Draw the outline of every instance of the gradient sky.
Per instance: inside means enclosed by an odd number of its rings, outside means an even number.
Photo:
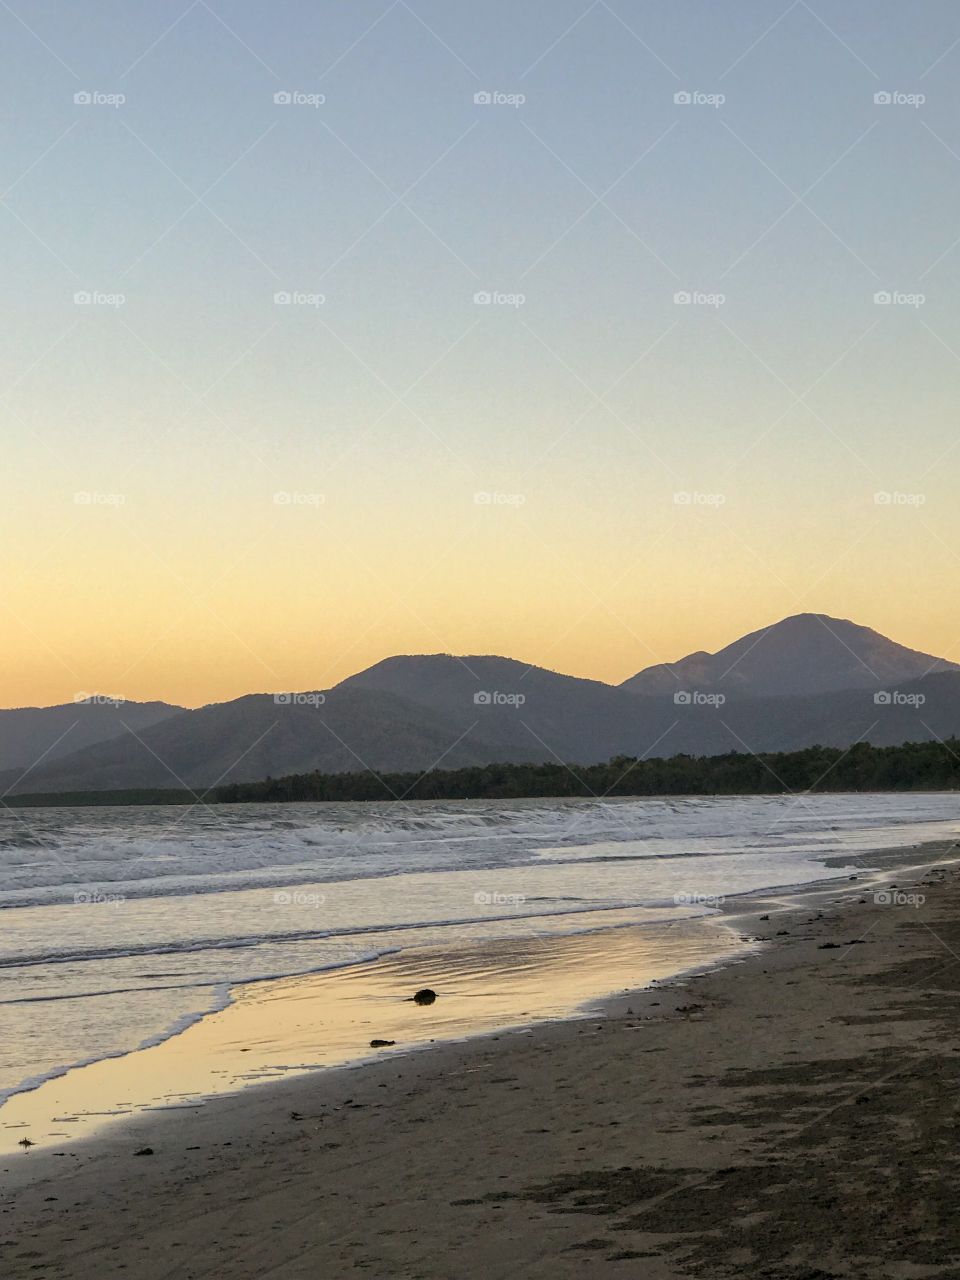
[[[0,349],[3,575],[0,705],[47,704],[92,691],[197,704],[256,690],[319,688],[395,652],[503,653],[570,673],[614,680],[806,609],[854,618],[912,646],[960,659],[958,447],[960,360],[960,7],[952,0],[772,3],[768,0],[391,0],[151,1],[12,0],[0,8],[0,68],[4,90],[0,223],[6,277]],[[524,296],[523,304],[474,302],[482,292]],[[523,102],[474,103],[478,92],[526,96]],[[724,95],[722,104],[674,102],[675,94]],[[925,102],[875,103],[875,94],[924,95]],[[678,291],[725,298],[678,305]],[[282,291],[325,300],[276,304]],[[326,101],[273,102],[283,92]]]

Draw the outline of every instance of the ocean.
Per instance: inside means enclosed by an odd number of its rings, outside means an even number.
[[[715,915],[726,897],[859,875],[871,867],[871,852],[954,836],[960,828],[957,797],[951,794],[857,795],[525,801],[29,809],[0,811],[0,1102],[74,1068],[163,1043],[242,996],[249,984],[366,965],[381,957],[429,948],[490,948],[524,938],[550,938],[627,925],[658,925],[661,969],[669,971],[671,935],[663,923]]]

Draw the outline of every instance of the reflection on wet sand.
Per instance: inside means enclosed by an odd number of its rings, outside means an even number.
[[[732,930],[712,918],[605,930],[572,936],[505,940],[500,943],[424,950],[384,957],[374,963],[326,973],[274,980],[236,988],[232,1004],[161,1044],[70,1071],[32,1091],[15,1095],[0,1109],[0,1150],[11,1152],[25,1135],[40,1147],[58,1145],[93,1132],[111,1118],[150,1108],[196,1106],[202,1099],[295,1072],[360,1060],[376,1053],[397,1054],[409,1048],[569,1014],[602,997],[731,956],[745,946]],[[435,989],[439,998],[430,1006],[420,1007],[410,997],[422,986]],[[373,1039],[396,1041],[396,1048],[370,1049]]]

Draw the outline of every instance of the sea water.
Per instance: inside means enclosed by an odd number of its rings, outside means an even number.
[[[96,1062],[177,1036],[205,1015],[223,1008],[252,982],[354,966],[413,949],[563,935],[627,924],[652,925],[714,913],[723,897],[855,874],[870,866],[870,852],[953,836],[960,827],[957,798],[949,794],[804,796],[29,809],[0,811],[0,1100],[78,1064]],[[670,949],[671,933],[662,929],[656,946]]]

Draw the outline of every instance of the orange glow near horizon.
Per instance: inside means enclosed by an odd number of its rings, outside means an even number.
[[[816,586],[812,572],[792,591],[744,554],[722,574],[720,561],[740,550],[740,538],[718,529],[699,532],[711,545],[714,562],[698,569],[694,548],[676,546],[653,561],[591,563],[585,550],[565,555],[561,544],[537,561],[535,535],[520,539],[516,556],[503,549],[495,561],[480,539],[461,542],[457,552],[425,577],[403,569],[403,552],[384,550],[376,570],[363,570],[354,562],[317,568],[314,582],[304,581],[286,547],[279,548],[276,571],[263,549],[223,576],[200,556],[163,564],[144,556],[112,559],[109,572],[73,576],[62,555],[42,590],[38,570],[29,588],[11,589],[5,600],[6,623],[0,643],[0,706],[63,704],[83,693],[109,694],[139,701],[161,700],[192,707],[256,692],[326,688],[390,655],[416,653],[495,654],[576,676],[618,683],[643,668],[700,650],[716,651],[741,636],[796,612],[822,612],[862,623],[909,647],[957,660],[960,650],[950,604],[935,592],[935,577],[947,567],[928,561],[925,574],[891,541],[881,576],[874,545],[869,555],[854,555]]]
[[[387,6],[371,25],[367,4],[236,5],[236,32],[199,4],[169,25],[163,5],[83,6],[53,0],[25,23],[7,12],[6,81],[17,124],[4,141],[6,304],[0,317],[0,533],[5,572],[0,601],[0,706],[52,705],[88,692],[195,706],[252,692],[323,688],[396,653],[491,653],[610,683],[809,610],[855,620],[917,650],[960,659],[957,388],[960,362],[955,131],[960,16],[941,0],[936,20],[887,2],[880,22],[847,5],[833,30],[802,4],[770,26],[768,5],[631,5],[630,28],[606,3],[563,17],[572,4],[478,5]],[[77,90],[96,69],[125,90],[109,104]],[[922,110],[877,90],[924,84]],[[682,89],[711,79],[710,104]],[[504,102],[480,91],[503,77]]]

